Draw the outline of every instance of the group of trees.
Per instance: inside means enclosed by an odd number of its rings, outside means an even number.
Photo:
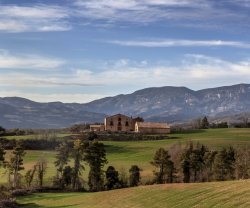
[[[80,176],[81,176],[84,169],[83,162],[87,163],[89,166],[88,185],[90,191],[99,191],[104,189],[103,173],[102,169],[107,162],[105,149],[103,144],[98,142],[94,140],[92,141],[88,141],[77,139],[74,142],[72,149],[65,143],[60,144],[60,146],[56,149],[57,151],[55,165],[57,169],[57,174],[54,180],[54,185],[60,188],[70,188],[73,190],[79,190],[83,189],[83,182]]]
[[[129,177],[127,181],[126,175],[119,177],[119,173],[113,166],[109,166],[106,171],[106,181],[105,186],[107,190],[115,189],[120,188],[131,187],[138,186],[140,182],[141,176],[140,178],[140,173],[141,169],[136,165],[132,165],[130,169],[129,170]]]
[[[193,143],[189,143],[183,150],[180,146],[175,146],[174,151],[173,148],[170,152],[162,148],[156,151],[154,159],[151,163],[158,169],[155,172],[155,178],[154,182],[159,183],[163,183],[182,182],[186,183],[193,182],[202,182],[219,181],[239,179],[246,179],[250,178],[250,148],[245,147],[233,148],[234,147],[223,148],[218,151],[209,150],[209,148],[203,145],[199,144],[193,145]],[[178,154],[176,155],[176,151]]]
[[[194,121],[193,124],[193,128],[196,129],[201,129],[216,128],[228,128],[228,124],[227,122],[211,123],[209,121],[207,117],[207,116],[202,117],[204,118],[199,118]]]
[[[12,152],[8,161],[4,158],[6,153],[1,144],[0,147],[0,168],[5,168],[7,173],[8,173],[8,178],[9,186],[14,189],[22,187],[21,180],[23,177],[20,173],[21,170],[24,170],[24,166],[23,159],[26,153],[22,145],[22,142],[18,141],[20,142],[17,142]],[[36,164],[34,165],[33,169],[28,170],[25,175],[25,180],[27,187],[30,187],[33,180],[36,175],[40,188],[41,187],[43,186],[43,177],[44,177],[47,166],[47,162],[44,158],[40,158]]]
[[[74,144],[72,148],[71,148],[65,143],[60,144],[57,150],[55,165],[57,169],[57,174],[54,180],[54,186],[61,188],[66,188],[74,190],[82,190],[84,187],[84,182],[81,177],[82,174],[85,169],[83,163],[87,163],[89,167],[88,180],[88,187],[89,191],[96,192],[94,191],[109,190],[119,188],[128,187],[127,181],[124,181],[123,177],[119,177],[119,173],[113,166],[109,166],[105,172],[103,168],[108,162],[106,158],[106,152],[103,144],[95,140],[84,140],[78,139],[74,141]],[[138,166],[132,166],[130,170],[129,186],[137,186],[140,181],[140,170]]]
[[[229,126],[230,125],[226,122],[213,122],[209,123],[207,116],[202,117],[204,118],[199,118],[193,121],[192,126],[195,129],[200,129],[217,128],[228,128]],[[237,128],[250,128],[249,115],[245,114],[244,114],[240,117],[237,118],[238,122],[234,123],[231,123],[231,126]]]
[[[13,188],[17,188],[19,185],[20,180],[20,176],[19,172],[24,169],[23,166],[23,157],[25,154],[20,142],[18,142],[13,150],[11,155],[9,161],[6,161],[5,159],[5,155],[6,153],[2,145],[0,143],[0,168],[4,168],[7,169],[8,173],[9,182]]]
[[[56,159],[54,163],[56,168],[56,175],[53,179],[53,187],[65,190],[66,189],[75,191],[86,190],[84,186],[85,181],[81,177],[85,169],[84,165],[88,164],[89,168],[87,187],[89,191],[95,192],[96,191],[108,190],[127,187],[130,186],[137,186],[140,182],[140,168],[134,164],[130,169],[128,179],[122,172],[120,173],[112,166],[108,166],[106,172],[102,169],[108,162],[106,158],[106,152],[104,146],[104,144],[92,139],[90,135],[90,140],[76,139],[74,142],[72,147],[63,141],[56,149]],[[0,144],[0,168],[5,168],[8,174],[9,186],[13,189],[21,188],[25,187],[29,189],[32,188],[42,188],[44,185],[44,177],[47,167],[47,160],[41,157],[30,170],[29,168],[24,175],[21,175],[20,171],[24,170],[23,160],[26,153],[21,142],[17,142],[13,149],[8,161],[5,158],[6,152]]]
[[[29,135],[34,134],[34,131],[31,129],[24,129],[26,130],[17,128],[13,129],[8,129],[8,130],[1,126],[0,127],[0,136],[14,136]]]

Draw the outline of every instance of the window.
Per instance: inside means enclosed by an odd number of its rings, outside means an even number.
[[[126,120],[125,126],[129,126],[128,120],[127,122]]]
[[[118,121],[121,121],[121,118],[119,116]]]
[[[121,122],[119,120],[118,125],[119,126],[121,126]]]
[[[113,121],[110,121],[110,126],[113,126]]]

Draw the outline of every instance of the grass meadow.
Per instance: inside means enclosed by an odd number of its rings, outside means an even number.
[[[194,207],[199,208],[227,208],[231,207],[244,208],[250,207],[250,180],[244,180],[240,181],[215,182],[207,183],[177,184],[152,185],[148,186],[140,186],[135,188],[131,188],[93,193],[47,193],[35,194],[28,196],[22,197],[17,200],[22,206],[20,207],[31,208],[99,208],[174,208],[190,208]]]

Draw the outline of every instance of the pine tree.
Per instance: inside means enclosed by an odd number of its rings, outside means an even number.
[[[60,143],[59,147],[56,148],[57,153],[56,155],[56,159],[54,163],[56,168],[57,168],[57,173],[59,178],[62,178],[62,175],[64,167],[69,161],[69,157],[70,149],[66,143],[65,142],[61,144]]]
[[[206,116],[202,119],[201,123],[201,127],[202,129],[206,129],[209,128],[209,123],[207,117]]]
[[[234,179],[235,175],[235,152],[233,148],[231,147],[229,147],[229,149],[224,148],[220,151],[218,153],[215,158],[214,165],[214,175],[215,179],[219,181],[230,180]]]
[[[104,149],[104,144],[100,143],[96,141],[92,141],[94,142],[90,142],[88,147],[86,148],[85,153],[84,159],[89,165],[90,169],[88,179],[88,183],[90,191],[99,191],[104,189],[103,171],[102,170],[103,166],[107,163],[106,154],[105,147]]]
[[[159,172],[155,172],[155,179],[156,183],[162,184],[163,183],[171,183],[173,182],[174,174],[174,165],[172,161],[170,159],[170,155],[169,155],[167,150],[165,150],[162,148],[161,148],[157,150],[154,156],[154,160],[150,163],[153,165],[158,168],[159,168]]]
[[[72,186],[73,190],[78,190],[80,187],[81,186],[80,181],[80,176],[82,172],[83,169],[84,171],[84,166],[80,163],[83,161],[83,157],[84,147],[81,141],[81,140],[78,139],[74,141],[74,145],[72,151],[72,156],[74,163],[73,169],[72,172]]]
[[[133,165],[129,170],[130,175],[129,178],[129,184],[131,187],[138,186],[138,185],[140,181],[140,171],[141,171],[139,167],[137,165]]]
[[[67,166],[65,167],[64,167],[63,171],[62,182],[63,186],[66,186],[67,187],[71,185],[72,183],[72,178],[73,168],[69,167],[71,166]]]
[[[0,143],[0,168],[4,166],[5,164],[5,155],[6,153],[2,145]]]
[[[237,179],[246,179],[250,178],[250,147],[249,145],[237,149],[236,154],[236,171]]]
[[[113,189],[118,186],[119,182],[119,177],[118,170],[117,172],[113,166],[109,166],[106,171],[106,183],[105,185],[109,191],[110,190]]]
[[[205,170],[204,168],[205,179],[208,183],[209,182],[213,179],[214,170],[213,170],[216,154],[217,156],[217,151],[207,151],[204,156],[204,162]]]
[[[198,182],[202,181],[202,174],[203,170],[205,167],[205,153],[209,150],[204,145],[200,145],[198,142],[194,148],[193,143],[189,143],[182,153],[181,160],[182,167],[183,173],[184,178],[183,179],[184,183],[194,182]]]
[[[191,167],[190,156],[193,150],[193,145],[194,144],[190,143],[189,144],[183,151],[181,157],[181,164],[183,176],[183,181],[184,183],[188,183],[190,182],[191,174]]]

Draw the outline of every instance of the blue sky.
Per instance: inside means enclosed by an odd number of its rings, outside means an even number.
[[[136,90],[148,87],[169,86],[185,86],[195,90],[211,87],[241,83],[250,83],[250,0],[97,0],[0,0],[0,97],[11,96],[19,96],[42,102],[57,101],[82,103],[107,96],[130,93]]]

